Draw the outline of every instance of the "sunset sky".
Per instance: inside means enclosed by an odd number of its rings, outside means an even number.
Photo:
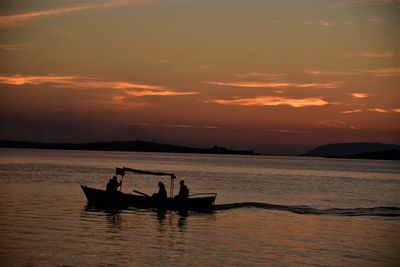
[[[0,1],[0,139],[51,142],[123,141],[136,139],[200,147],[219,145],[235,149],[251,149],[261,153],[295,154],[304,152],[320,144],[342,142],[371,142],[400,143],[400,1],[383,0],[301,1],[296,0],[266,1],[191,0],[183,1],[154,0],[88,1],[10,1]]]

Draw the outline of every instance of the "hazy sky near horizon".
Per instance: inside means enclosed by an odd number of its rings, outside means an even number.
[[[138,139],[194,146],[211,146],[216,144],[236,149],[251,149],[265,153],[301,153],[319,144],[341,142],[373,142],[400,143],[400,1],[384,0],[302,1],[293,0],[259,1],[198,0],[178,1],[113,0],[109,1],[0,1],[0,139],[59,142],[126,140]]]

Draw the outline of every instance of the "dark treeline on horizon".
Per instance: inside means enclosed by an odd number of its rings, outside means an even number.
[[[0,147],[5,148],[20,148],[43,149],[77,150],[106,151],[116,151],[139,152],[158,152],[181,153],[219,154],[253,155],[259,155],[252,150],[233,150],[215,145],[209,148],[197,148],[173,145],[137,140],[133,141],[124,141],[102,142],[78,143],[54,143],[36,142],[20,141],[0,140]]]
[[[40,149],[75,150],[104,151],[148,152],[184,153],[205,154],[221,154],[244,155],[261,155],[251,150],[234,150],[216,145],[209,148],[199,148],[180,146],[139,140],[131,141],[94,142],[82,143],[54,143],[4,140],[0,140],[0,148],[17,148]],[[334,158],[367,159],[396,160],[400,160],[400,145],[392,144],[370,143],[337,143],[335,144],[328,144],[319,146],[305,153],[297,156],[321,157]]]

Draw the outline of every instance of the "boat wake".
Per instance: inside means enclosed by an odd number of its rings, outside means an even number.
[[[354,216],[379,216],[396,217],[400,217],[400,207],[388,207],[384,206],[380,207],[362,208],[340,208],[320,209],[314,208],[307,206],[295,206],[277,205],[265,203],[255,202],[242,202],[238,203],[223,204],[215,205],[215,210],[225,210],[241,208],[256,208],[272,210],[278,210],[290,212],[299,214],[322,215],[331,215]]]

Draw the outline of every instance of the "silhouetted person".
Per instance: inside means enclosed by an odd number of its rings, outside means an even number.
[[[160,182],[158,182],[158,185],[159,189],[158,193],[153,194],[152,197],[163,200],[163,199],[167,199],[167,194],[164,183]]]
[[[118,187],[121,186],[121,182],[118,182],[117,177],[118,176],[112,176],[114,177],[110,178],[108,183],[106,187],[106,191],[110,193],[118,192],[117,191]]]
[[[112,189],[112,178],[110,178],[106,186],[106,192],[111,192],[112,191],[111,187]]]
[[[189,190],[185,184],[184,185],[184,180],[181,180],[180,183],[180,189],[178,195],[175,197],[180,199],[184,199],[188,198],[189,194]]]

